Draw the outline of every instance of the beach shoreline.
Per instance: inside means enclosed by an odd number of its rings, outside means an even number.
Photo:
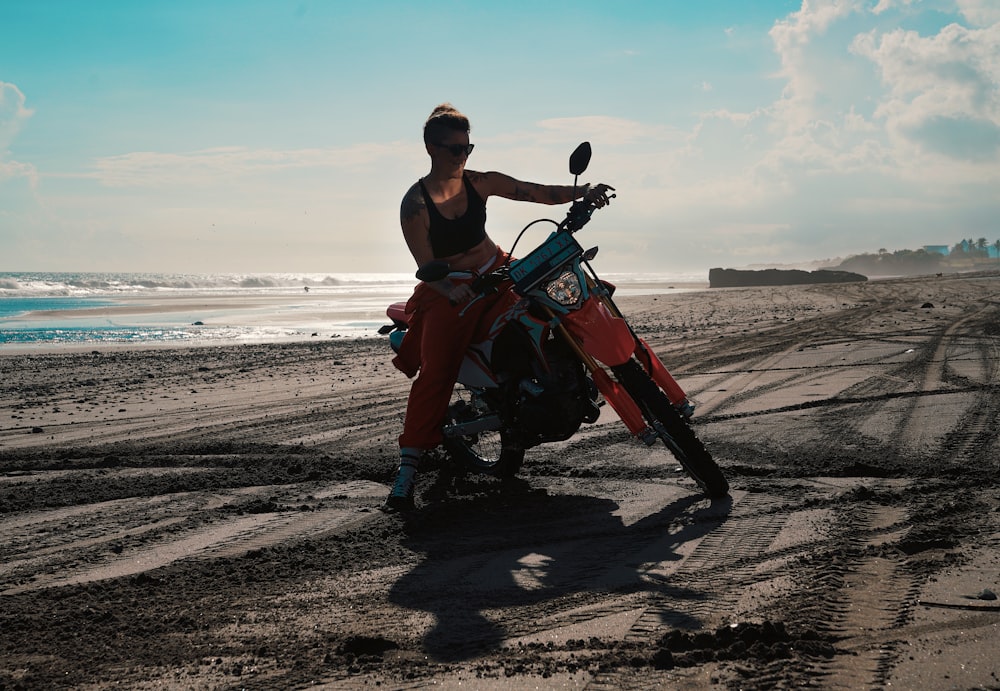
[[[304,290],[285,287],[238,291],[214,290],[147,291],[138,294],[112,293],[64,299],[79,303],[68,309],[61,301],[57,308],[30,309],[31,300],[19,299],[28,311],[0,318],[0,352],[39,352],[106,347],[186,346],[305,341],[316,339],[376,337],[378,328],[389,321],[384,312],[390,304],[407,300],[416,281],[355,283]],[[707,283],[671,281],[638,276],[621,281],[621,295],[675,294],[707,288]],[[54,299],[43,296],[42,302]]]

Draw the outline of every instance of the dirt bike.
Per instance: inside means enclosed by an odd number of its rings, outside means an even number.
[[[491,272],[476,276],[471,285],[477,299],[499,294],[497,302],[480,322],[481,338],[474,339],[461,366],[456,393],[443,426],[443,446],[450,459],[466,469],[511,479],[523,463],[526,448],[571,438],[583,424],[597,422],[603,397],[635,437],[650,447],[660,439],[709,498],[725,497],[729,488],[727,479],[688,423],[693,410],[682,389],[643,338],[637,335],[613,301],[614,285],[599,278],[591,265],[598,248],[584,250],[573,235],[589,222],[596,206],[582,199],[573,203],[562,222],[539,218],[523,228],[510,252],[529,228],[542,221],[557,226],[542,244],[521,259],[510,259]],[[380,329],[397,353],[410,325],[403,303],[393,303],[386,311],[393,323]],[[570,156],[570,171],[575,183],[591,162],[591,144],[584,142]],[[420,267],[415,277],[429,283],[453,275],[445,262],[435,261]]]

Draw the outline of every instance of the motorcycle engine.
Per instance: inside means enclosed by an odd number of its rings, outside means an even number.
[[[549,340],[545,345],[545,355],[550,368],[545,372],[539,365],[531,377],[523,377],[519,382],[520,401],[518,406],[517,423],[527,434],[536,437],[535,443],[566,440],[577,431],[584,420],[592,422],[596,419],[596,407],[589,393],[583,365],[561,340]]]

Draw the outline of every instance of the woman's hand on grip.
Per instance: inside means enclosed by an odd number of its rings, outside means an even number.
[[[613,192],[616,189],[604,183],[600,183],[593,186],[589,186],[583,197],[584,200],[594,205],[595,208],[601,208],[609,203],[610,198],[616,195],[608,195],[609,190]]]

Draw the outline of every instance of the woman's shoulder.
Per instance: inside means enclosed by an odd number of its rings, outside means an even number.
[[[466,169],[465,169],[464,173],[467,178],[474,183],[478,183],[487,182],[503,175],[495,171],[488,171],[484,172]]]
[[[501,173],[494,171],[483,172],[466,169],[464,172],[467,180],[473,185],[478,193],[484,197],[497,194],[497,186],[501,181],[507,177]]]
[[[426,202],[421,187],[421,181],[417,180],[407,191],[404,195],[401,204],[401,217],[405,219],[419,215],[421,211],[426,210]]]

